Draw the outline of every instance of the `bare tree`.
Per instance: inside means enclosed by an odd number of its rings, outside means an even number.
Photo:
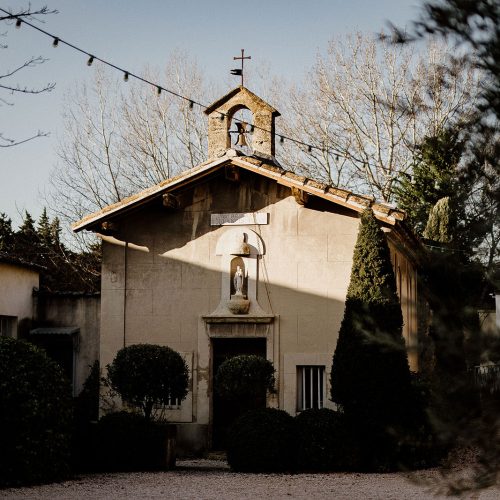
[[[0,88],[2,92],[0,96],[0,107],[5,106],[13,106],[14,104],[12,100],[4,95],[26,94],[33,95],[49,92],[55,87],[55,83],[48,83],[39,87],[29,87],[21,84],[16,80],[20,73],[27,69],[36,67],[48,60],[40,56],[35,57],[31,57],[12,68],[8,68],[0,73]],[[15,23],[17,27],[21,27],[22,19],[36,20],[40,21],[39,16],[58,13],[56,10],[51,10],[45,6],[39,9],[32,10],[30,4],[27,8],[14,11],[0,8],[0,20],[10,24]],[[38,137],[47,136],[49,133],[39,130],[31,136],[21,139],[15,139],[7,135],[3,132],[0,132],[0,147],[12,147],[29,141]],[[8,49],[8,44],[0,44],[0,49]],[[6,36],[3,32],[0,36]]]
[[[156,88],[131,81],[127,83],[120,82],[102,67],[96,64],[93,83],[79,85],[67,98],[66,111],[64,115],[65,135],[61,139],[58,150],[60,161],[52,173],[51,205],[62,220],[69,223],[78,220],[87,214],[119,201],[133,193],[166,179],[196,165],[205,159],[206,149],[206,121],[199,109],[193,109],[188,102],[165,92],[158,93]],[[163,86],[182,95],[187,95],[197,102],[208,102],[202,75],[196,65],[183,54],[175,54],[167,65],[163,78],[149,70],[145,72],[151,81],[164,81]]]
[[[304,147],[302,153],[292,146],[283,148],[282,160],[304,174],[322,178],[328,182],[369,194],[391,202],[394,184],[401,175],[411,174],[415,147],[427,135],[431,135],[451,121],[460,119],[470,111],[477,82],[477,74],[471,66],[457,64],[454,70],[455,79],[449,84],[443,77],[443,65],[446,61],[447,49],[444,45],[430,44],[421,54],[415,53],[413,47],[384,44],[358,33],[345,38],[330,41],[326,56],[320,56],[305,86],[290,89],[288,102],[283,103],[288,116],[283,128],[287,135],[317,147],[309,151]]]

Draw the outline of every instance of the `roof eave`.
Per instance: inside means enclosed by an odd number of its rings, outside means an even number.
[[[218,159],[203,163],[187,172],[171,179],[168,179],[157,185],[147,189],[121,201],[89,215],[72,225],[72,231],[76,233],[89,228],[101,221],[125,210],[135,208],[159,196],[173,187],[175,187],[189,179],[196,178],[207,174],[231,159],[225,156]]]

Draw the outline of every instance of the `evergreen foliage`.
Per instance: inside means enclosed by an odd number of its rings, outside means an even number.
[[[296,445],[295,440],[295,421],[286,411],[271,408],[265,408],[248,411],[238,418],[229,429],[228,438],[227,456],[228,462],[232,469],[237,472],[280,472],[292,470],[295,466]]]
[[[40,289],[47,291],[64,291],[95,292],[100,290],[100,272],[101,252],[100,245],[92,245],[87,251],[79,253],[71,250],[61,242],[60,237],[61,229],[59,220],[56,216],[52,221],[48,216],[45,208],[37,223],[28,212],[25,212],[23,223],[17,231],[13,231],[11,221],[4,213],[0,214],[0,252],[4,254],[13,260],[40,266]]]
[[[6,252],[12,248],[14,235],[12,228],[12,223],[11,219],[7,217],[6,213],[0,213],[0,252]]]
[[[403,319],[387,242],[371,210],[366,210],[362,215],[358,237],[354,252],[350,284],[347,293],[345,309],[333,362],[331,376],[331,398],[342,408],[347,418],[359,425],[359,435],[364,447],[363,466],[369,469],[388,468],[394,467],[398,458],[398,441],[416,424],[413,420],[415,413],[410,374],[402,332]]]
[[[410,224],[417,233],[421,234],[425,227],[432,207],[441,199],[447,197],[452,197],[457,200],[456,205],[461,207],[462,212],[465,206],[465,199],[468,194],[470,186],[465,177],[460,175],[459,164],[464,151],[464,142],[460,139],[457,130],[445,129],[432,136],[427,137],[418,148],[411,178],[407,177],[402,177],[395,191],[398,204],[406,213]]]
[[[466,125],[470,137],[464,169],[469,177],[475,177],[478,181],[472,190],[474,233],[483,238],[477,252],[486,268],[486,275],[491,275],[499,260],[500,182],[500,142],[497,137],[500,117],[500,47],[500,2],[489,0],[426,0],[423,5],[420,17],[411,30],[405,27],[405,33],[400,32],[401,38],[427,38],[433,36],[447,38],[461,48],[466,60],[481,71],[481,85],[474,103],[476,114]],[[429,287],[433,292],[431,296],[438,314],[433,315],[433,334],[436,339],[436,379],[441,382],[442,394],[448,394],[447,404],[459,403],[466,409],[468,402],[459,388],[465,380],[464,371],[459,372],[460,360],[460,341],[453,336],[453,328],[460,336],[463,332],[464,320],[471,305],[471,286],[465,286],[471,273],[471,264],[461,257],[462,252],[445,252],[440,255],[435,252],[430,257]],[[482,406],[483,415],[480,421],[472,420],[468,417],[457,419],[447,408],[443,408],[442,415],[450,415],[444,426],[451,441],[474,447],[479,453],[479,463],[465,481],[463,476],[447,485],[452,494],[461,494],[468,490],[487,487],[498,482],[498,473],[500,461],[500,446],[495,436],[499,435],[498,405],[491,408]],[[454,373],[460,373],[459,384],[446,385],[454,380]],[[438,343],[445,346],[438,359]],[[440,378],[440,372],[449,374],[444,380]],[[488,292],[486,287],[481,294],[483,298]],[[462,285],[457,293],[457,283]]]
[[[71,421],[72,417],[72,404],[70,384],[64,377],[59,366],[48,358],[45,353],[28,343],[10,338],[0,337],[0,486],[12,486],[53,481],[67,477],[69,473]]]
[[[296,418],[296,432],[297,468],[301,471],[312,471],[316,472],[327,471],[350,470],[357,462],[356,443],[349,439],[348,425],[344,414],[325,408],[320,409],[308,409],[298,414]]]
[[[239,355],[228,359],[221,364],[217,372],[215,379],[215,386],[221,397],[229,401],[239,401],[243,400],[251,405],[253,401],[264,398],[267,391],[274,392],[275,379],[274,374],[275,371],[271,362],[263,357],[255,355]]]
[[[429,216],[423,235],[426,238],[441,243],[449,244],[453,242],[454,227],[456,227],[456,217],[452,210],[449,197],[446,197],[439,200],[431,210]]]
[[[175,399],[180,401],[186,398],[188,386],[188,368],[180,354],[166,346],[147,344],[136,344],[120,349],[113,361],[107,368],[110,386],[122,397],[123,401],[142,410],[146,419],[150,420],[153,415],[153,408],[161,406],[170,406]]]

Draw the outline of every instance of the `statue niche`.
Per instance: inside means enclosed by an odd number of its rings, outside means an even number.
[[[235,257],[231,262],[231,296],[236,295],[242,296],[243,298],[247,298],[247,290],[248,274],[246,270],[244,260],[240,257]]]
[[[250,306],[250,302],[247,297],[248,281],[248,275],[243,258],[238,256],[231,260],[230,269],[230,299],[227,304],[228,309],[234,314],[247,314]]]
[[[257,299],[258,277],[258,266],[260,258],[265,252],[264,244],[260,236],[254,231],[245,226],[227,227],[218,239],[214,255],[220,256],[221,288],[220,303],[210,316],[214,317],[251,316],[268,316],[258,303]],[[231,322],[235,322],[236,318],[232,318]]]

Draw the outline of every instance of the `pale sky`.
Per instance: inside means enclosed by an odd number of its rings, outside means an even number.
[[[226,91],[238,84],[240,80],[228,78],[229,70],[235,66],[233,59],[243,47],[253,60],[247,64],[268,64],[272,69],[272,73],[291,82],[300,82],[314,63],[317,54],[326,50],[328,41],[335,36],[360,31],[368,34],[380,32],[389,20],[402,28],[418,16],[420,2],[415,0],[251,0],[247,2],[222,0],[49,0],[45,2],[31,0],[31,7],[35,9],[45,5],[60,12],[55,15],[45,16],[41,28],[118,66],[139,74],[144,67],[162,68],[170,54],[181,48],[196,60],[208,78]],[[42,56],[49,59],[45,64],[19,74],[18,82],[22,85],[35,86],[55,81],[56,87],[50,94],[11,96],[0,91],[0,97],[10,101],[14,106],[0,104],[0,131],[7,136],[20,139],[40,130],[49,132],[50,136],[11,148],[0,148],[0,212],[6,212],[17,226],[21,219],[20,214],[26,209],[37,219],[44,205],[43,193],[48,189],[51,170],[57,161],[56,145],[65,132],[62,128],[63,98],[76,83],[90,80],[91,72],[86,64],[87,58],[64,46],[52,48],[50,39],[28,27],[17,29],[2,22],[0,43],[9,47],[0,51],[0,74],[4,74],[31,56]],[[27,6],[27,1],[0,0],[0,7],[15,10]],[[158,82],[167,88],[169,82]]]

